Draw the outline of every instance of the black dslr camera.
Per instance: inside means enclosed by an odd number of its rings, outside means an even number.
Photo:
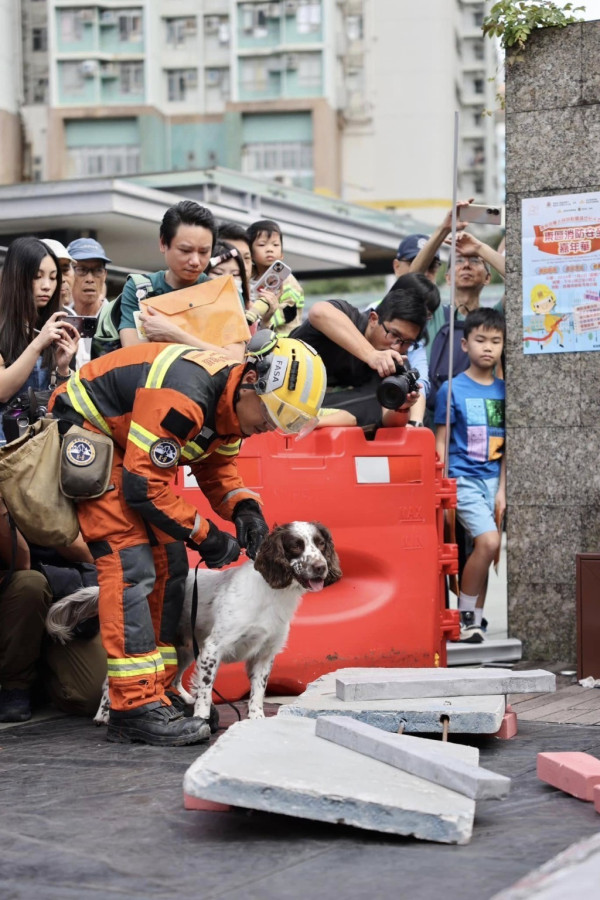
[[[377,388],[376,394],[379,404],[387,409],[396,410],[400,408],[404,403],[408,394],[420,390],[417,383],[421,373],[416,369],[404,367],[401,363],[396,362],[396,374],[383,378]]]

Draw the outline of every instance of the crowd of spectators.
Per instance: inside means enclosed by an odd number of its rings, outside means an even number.
[[[480,375],[469,354],[468,316],[480,306],[481,294],[490,281],[492,267],[503,277],[504,256],[460,226],[456,237],[454,310],[441,303],[437,283],[443,265],[440,250],[452,235],[450,212],[431,236],[416,234],[403,238],[390,268],[396,280],[380,302],[363,311],[344,298],[316,302],[305,315],[304,291],[292,273],[275,291],[256,284],[275,262],[284,260],[282,228],[271,220],[258,220],[245,229],[232,222],[217,223],[209,210],[192,201],[183,201],[168,209],[160,226],[159,249],[164,257],[164,268],[145,275],[145,309],[139,309],[140,289],[130,277],[120,296],[119,342],[125,348],[147,341],[183,343],[205,350],[224,349],[232,359],[243,360],[244,342],[219,347],[185,331],[152,307],[152,299],[226,275],[232,275],[251,334],[263,328],[304,340],[319,352],[327,368],[327,388],[319,427],[360,425],[367,433],[388,422],[376,394],[381,379],[408,368],[417,370],[418,390],[411,391],[390,422],[407,427],[442,426],[440,390],[448,378],[450,316],[454,317],[453,376],[465,373],[467,390]],[[66,247],[52,238],[22,237],[9,246],[0,283],[0,414],[31,387],[36,391],[56,387],[90,359],[93,341],[80,322],[97,319],[111,299],[106,296],[107,265],[111,262],[100,242],[88,236],[74,240]],[[29,547],[20,535],[15,549],[5,509],[0,508],[0,556],[5,572],[0,589],[0,722],[27,719],[41,670],[50,671],[51,697],[62,708],[87,714],[98,698],[106,667],[96,630],[66,648],[52,648],[42,624],[49,604],[61,594],[40,548]],[[52,556],[52,567],[69,569],[75,581],[93,583],[93,564],[81,538],[60,557]],[[494,426],[494,460],[503,457],[503,398],[501,414],[496,404],[494,423],[479,421],[479,428]],[[483,640],[482,616],[463,622],[462,640]],[[458,599],[461,611],[482,607],[485,577],[479,590]],[[495,385],[503,370],[500,352],[484,378]],[[499,319],[474,326],[478,334],[500,329]],[[486,457],[488,434],[480,434],[479,453]],[[495,505],[489,484],[485,498],[475,502]],[[462,467],[479,462],[467,451]],[[462,524],[478,543],[467,518]],[[473,423],[464,418],[465,436]],[[0,415],[0,443],[4,440]]]

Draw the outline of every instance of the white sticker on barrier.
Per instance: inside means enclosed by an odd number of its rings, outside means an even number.
[[[389,461],[388,457],[355,457],[355,462],[357,483],[361,484],[378,483],[390,483],[390,474]]]
[[[185,466],[183,470],[183,484],[184,488],[197,488],[198,486],[196,479],[192,473],[189,466]]]

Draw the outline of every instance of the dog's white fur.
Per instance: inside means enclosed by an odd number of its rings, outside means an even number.
[[[194,704],[194,716],[209,719],[213,685],[220,662],[245,661],[251,687],[248,708],[249,719],[263,717],[264,694],[275,656],[283,649],[288,636],[291,620],[304,593],[332,584],[342,576],[339,563],[329,531],[319,523],[293,522],[276,528],[264,539],[255,561],[222,571],[200,569],[189,573],[186,581],[185,598],[176,642],[179,667],[176,686],[186,701]],[[194,629],[199,650],[190,694],[180,684],[183,674],[194,658],[192,635],[192,600],[196,580],[198,603]],[[54,621],[66,617],[65,602],[51,606],[46,628],[56,634]],[[107,691],[94,720],[98,723],[108,721]]]

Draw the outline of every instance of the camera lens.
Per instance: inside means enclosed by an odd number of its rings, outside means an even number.
[[[394,375],[383,379],[377,387],[376,395],[380,405],[387,409],[397,409],[403,405],[407,396],[409,386],[405,375]]]

